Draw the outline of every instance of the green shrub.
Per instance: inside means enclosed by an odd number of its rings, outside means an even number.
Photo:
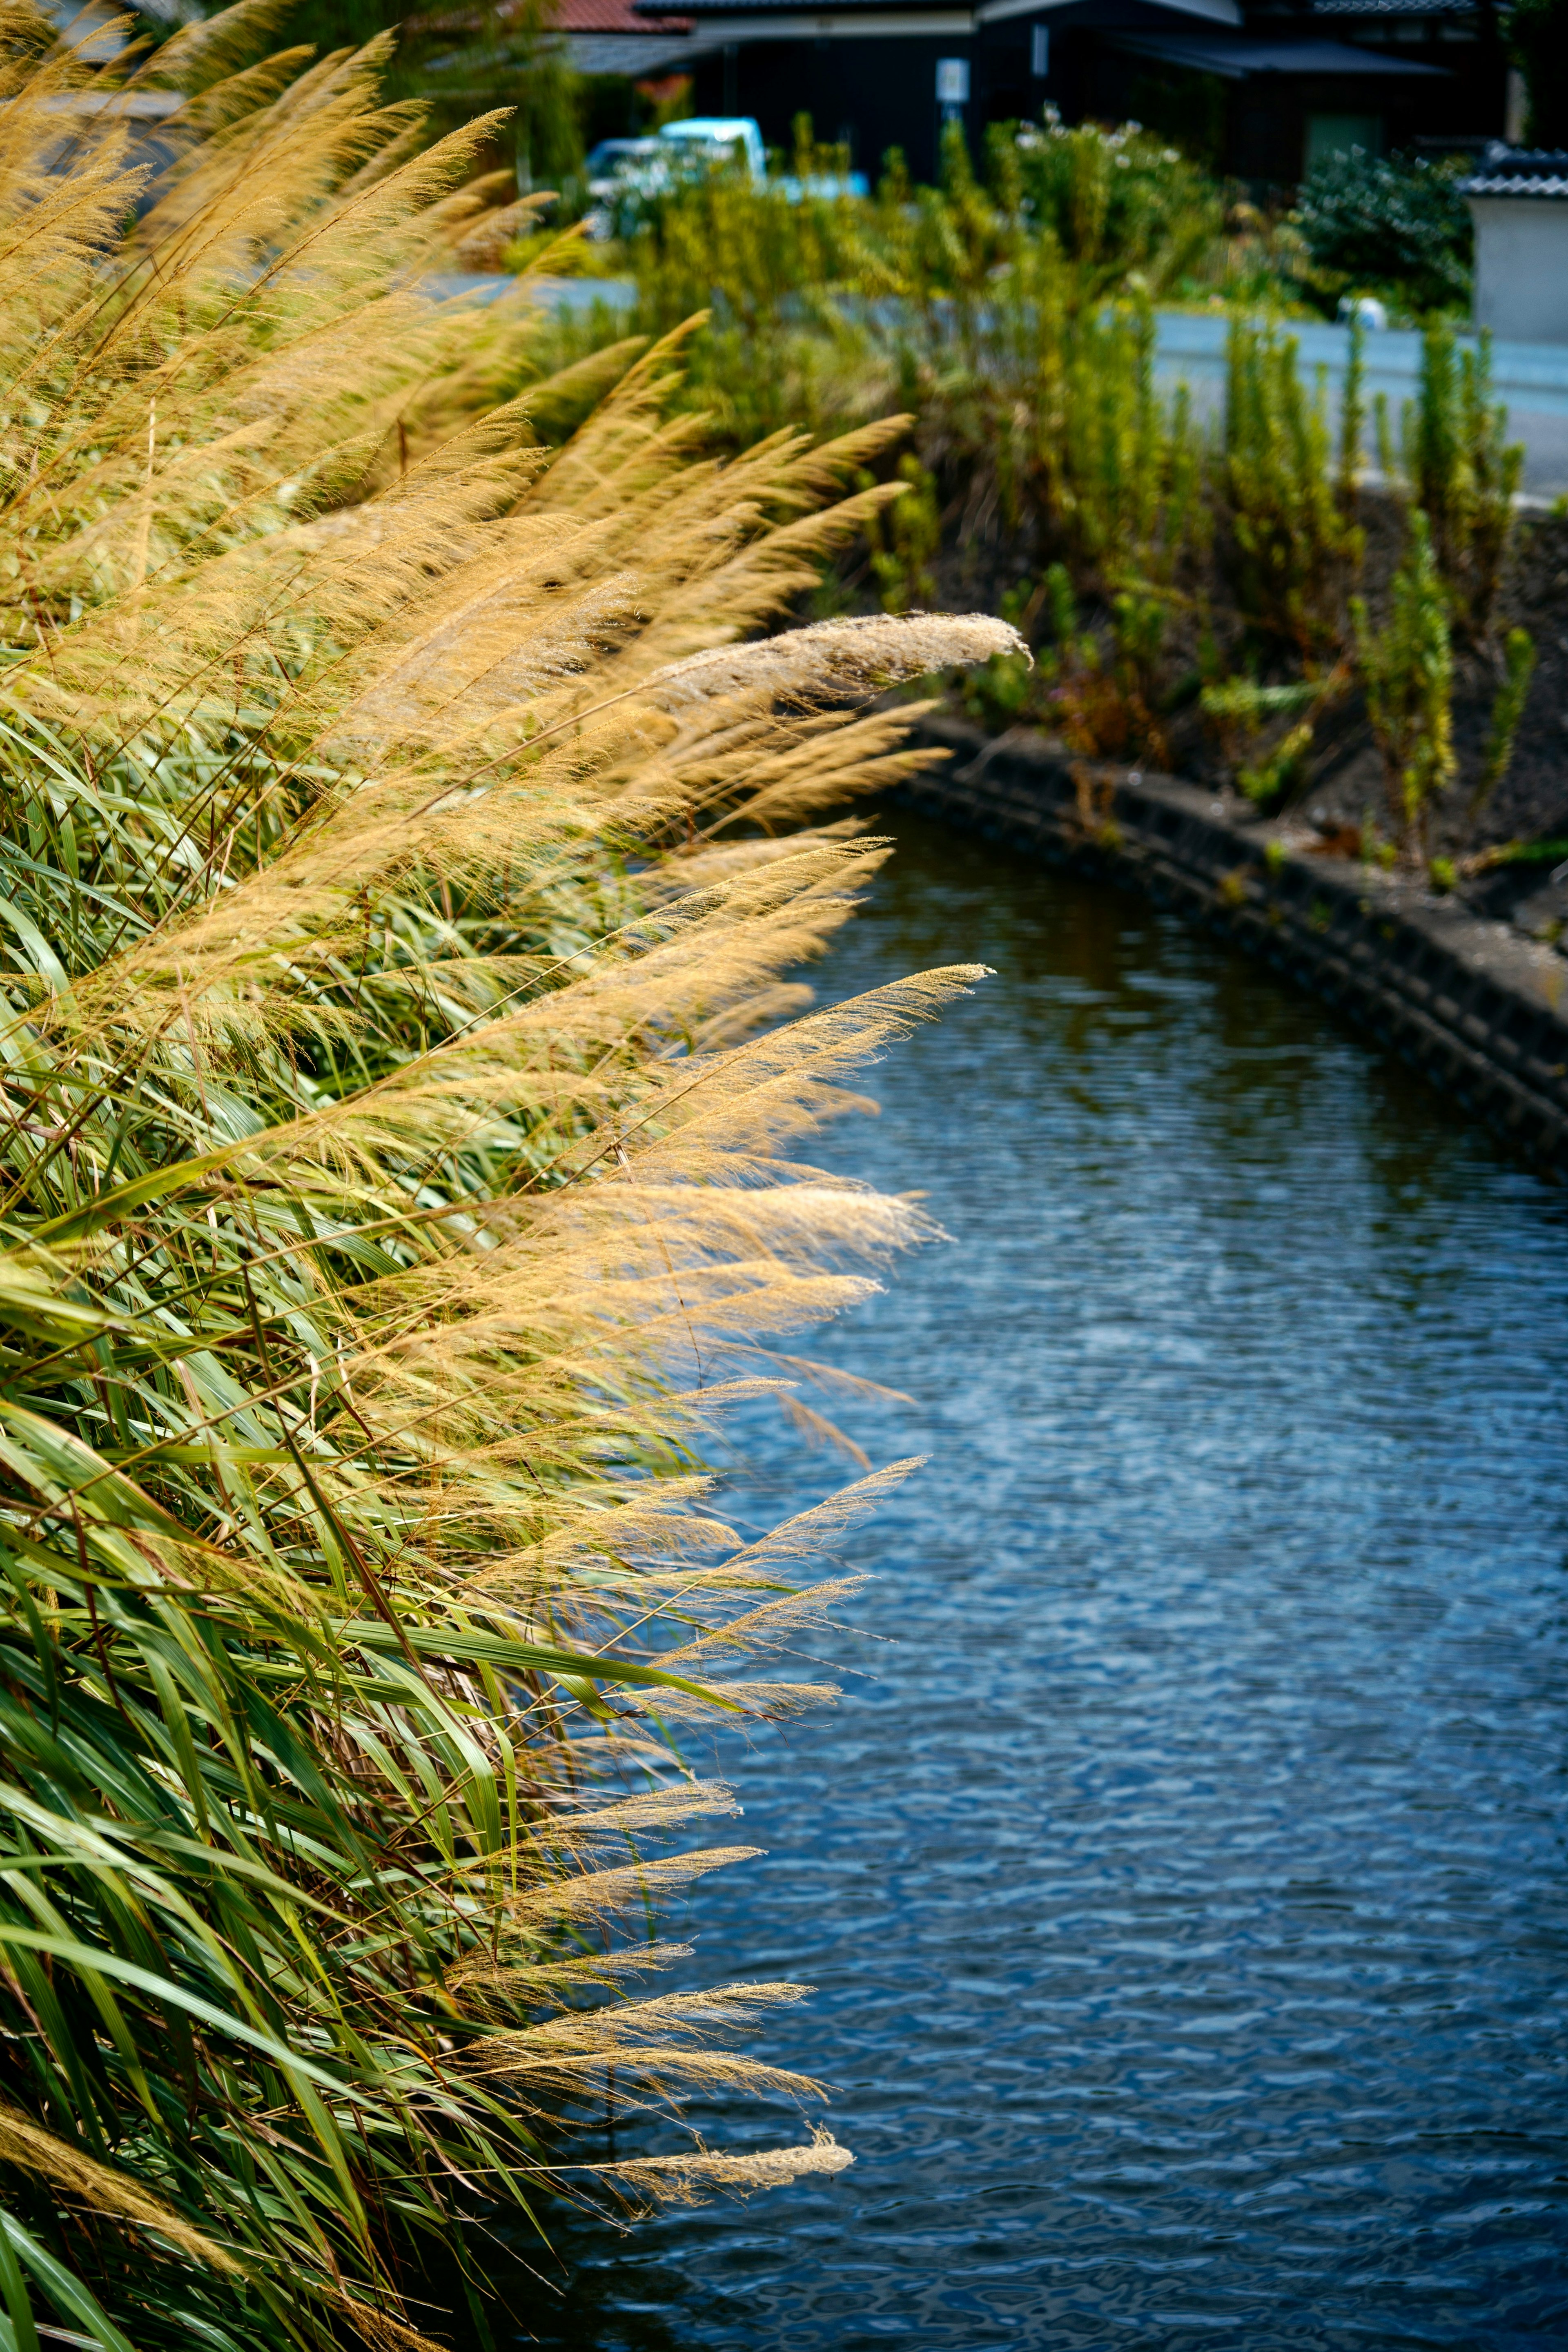
[[[1523,446],[1506,443],[1507,410],[1490,401],[1490,336],[1483,331],[1474,350],[1458,348],[1452,327],[1439,320],[1425,332],[1417,399],[1405,404],[1401,423],[1401,474],[1405,493],[1428,520],[1435,558],[1450,593],[1456,625],[1470,642],[1479,644],[1491,621],[1514,520],[1514,499],[1523,467]]]
[[[709,412],[721,438],[737,446],[790,422],[827,428],[916,401],[939,441],[998,483],[1012,517],[1041,440],[1025,415],[1038,372],[1079,366],[1094,380],[1107,356],[1135,392],[1139,341],[1116,350],[1123,327],[1097,339],[1095,313],[1107,289],[1125,285],[1136,304],[1172,285],[1218,236],[1218,191],[1192,164],[1132,127],[1066,131],[1049,113],[1043,126],[995,127],[988,136],[984,184],[956,128],[943,138],[941,186],[914,188],[895,152],[875,198],[789,201],[782,189],[716,173],[643,201],[626,254],[638,284],[637,328],[662,335],[705,310],[713,314],[690,344],[687,404]],[[1081,354],[1062,347],[1069,322],[1081,331]],[[929,447],[921,454],[949,486],[946,470]],[[1055,431],[1062,404],[1047,394]],[[1069,468],[1083,478],[1082,447]]]
[[[1110,594],[1128,585],[1173,583],[1191,548],[1206,539],[1200,445],[1184,393],[1167,405],[1153,382],[1153,319],[1144,305],[1134,311],[1062,309],[1038,352],[1034,382],[1022,387],[1019,404],[1027,419],[1025,482],[1032,516],[1045,547],[1067,564],[1079,594]]]
[[[1465,835],[1469,836],[1509,771],[1536,663],[1535,643],[1525,630],[1516,627],[1509,632],[1503,649],[1503,675],[1494,701],[1481,769],[1469,798]]]
[[[1373,631],[1362,598],[1352,599],[1352,616],[1371,727],[1383,761],[1386,805],[1405,856],[1414,856],[1427,829],[1431,803],[1449,786],[1455,773],[1451,716],[1453,669],[1448,603],[1435,559],[1427,520],[1418,508],[1410,513],[1408,547],[1392,583],[1390,614],[1382,629]]]
[[[1308,657],[1341,641],[1344,598],[1363,554],[1363,535],[1350,513],[1355,471],[1354,401],[1345,403],[1346,433],[1335,456],[1327,416],[1326,392],[1321,381],[1310,394],[1300,379],[1297,341],[1270,323],[1260,326],[1237,316],[1229,328],[1226,410],[1213,471],[1226,526],[1219,545],[1222,570],[1242,619],[1250,631]]]
[[[1292,217],[1303,238],[1324,292],[1333,297],[1345,289],[1389,292],[1416,311],[1455,308],[1468,303],[1472,229],[1468,206],[1455,190],[1460,167],[1423,158],[1375,157],[1354,148],[1320,162],[1302,185]]]
[[[883,608],[892,614],[931,604],[936,593],[931,566],[941,546],[941,514],[934,478],[914,455],[906,453],[899,461],[898,478],[905,486],[902,493],[868,524],[873,575],[877,582]]]
[[[1235,677],[1204,688],[1200,703],[1243,794],[1261,806],[1279,803],[1303,778],[1320,718],[1345,694],[1351,681],[1350,665],[1342,661],[1328,672],[1285,683],[1266,686],[1247,677]]]
[[[1047,106],[1040,125],[1021,125],[1010,141],[1020,196],[1031,226],[1052,236],[1065,257],[1108,285],[1136,272],[1152,295],[1163,293],[1190,269],[1220,233],[1221,207],[1217,184],[1178,150],[1131,122],[1110,131],[1092,121],[1067,130],[1055,108]],[[998,139],[993,154],[1006,152]]]

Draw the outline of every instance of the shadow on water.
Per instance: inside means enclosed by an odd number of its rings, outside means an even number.
[[[620,2231],[574,2211],[548,2211],[542,2217],[550,2243],[527,2245],[516,2223],[509,2222],[489,2247],[475,2245],[475,2257],[487,2280],[484,2321],[496,2351],[520,2345],[547,2347],[547,2352],[679,2352],[686,2340],[682,2314],[690,2284],[649,2249],[646,2231]],[[427,2277],[417,2312],[440,2340],[455,2340],[465,2348],[481,2342],[479,2329],[460,2316],[464,2301],[460,2282],[444,2272]]]
[[[826,2076],[854,2170],[752,2203],[668,2215],[629,2240],[566,2228],[563,2304],[497,2274],[498,2340],[614,2352],[858,2352],[875,2346],[1305,2352],[1438,2347],[1517,2352],[1568,2342],[1564,2038],[1568,1268],[1563,1199],[1312,1003],[1139,902],[911,824],[866,916],[829,965],[824,993],[844,994],[925,964],[984,960],[997,977],[871,1074],[882,1116],[837,1130],[825,1156],[893,1190],[921,1188],[952,1236],[826,1337],[820,1352],[913,1396],[853,1417],[873,1458],[931,1454],[856,1546],[873,1572],[842,1705],[779,1738],[717,1750],[767,1860],[703,1883],[671,1931],[698,1937],[700,1978],[800,1976],[819,1993],[774,2022],[763,2054]],[[759,1415],[738,1431],[734,1508],[761,1520],[840,1483]],[[797,2136],[795,2118],[712,2115],[702,2127],[731,2146]]]

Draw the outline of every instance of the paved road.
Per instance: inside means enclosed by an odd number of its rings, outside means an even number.
[[[1523,492],[1532,499],[1551,500],[1568,492],[1568,347],[1499,341],[1493,345],[1492,370],[1496,395],[1508,408],[1510,433],[1526,446]],[[1163,382],[1188,383],[1198,415],[1216,414],[1223,397],[1226,320],[1223,314],[1159,313],[1157,370]],[[1368,404],[1378,392],[1385,393],[1396,421],[1402,403],[1415,394],[1421,337],[1413,331],[1368,332],[1365,344],[1365,382]],[[1348,330],[1339,326],[1297,322],[1291,326],[1306,372],[1324,371],[1331,413],[1335,413],[1347,355]],[[626,278],[550,281],[539,288],[540,298],[558,310],[583,314],[601,303],[612,311],[628,310],[636,300],[635,283]],[[493,299],[512,281],[503,277],[464,277],[452,274],[427,281],[433,293]]]

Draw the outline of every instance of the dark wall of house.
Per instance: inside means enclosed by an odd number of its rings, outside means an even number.
[[[862,38],[837,37],[811,40],[737,43],[732,56],[710,58],[698,66],[693,96],[698,112],[737,112],[756,118],[768,145],[790,149],[795,115],[810,113],[817,139],[847,144],[853,167],[877,178],[888,149],[900,147],[914,177],[929,182],[936,178],[942,112],[935,95],[938,59],[962,57],[971,61],[973,93],[973,39],[894,36]],[[982,119],[973,95],[963,116],[973,144]]]
[[[1410,147],[1419,139],[1502,136],[1506,107],[1506,65],[1474,44],[1441,79],[1255,74],[1241,81],[1186,73],[1117,51],[1089,37],[1071,64],[1071,86],[1057,100],[1068,120],[1140,121],[1216,172],[1250,183],[1259,191],[1295,184],[1307,169],[1310,123],[1314,116],[1357,120],[1379,126],[1372,142],[1384,152]]]
[[[935,178],[942,113],[935,97],[938,59],[965,58],[971,68],[971,98],[961,117],[973,151],[978,152],[986,122],[1035,118],[1048,100],[1068,121],[1140,120],[1215,172],[1247,182],[1259,193],[1290,187],[1305,172],[1310,117],[1319,115],[1374,121],[1384,151],[1424,138],[1502,135],[1507,64],[1498,41],[1432,37],[1398,46],[1399,58],[1441,67],[1441,77],[1304,77],[1258,73],[1237,81],[1180,69],[1119,49],[1102,26],[1073,25],[1059,8],[1050,15],[1049,76],[1041,81],[1031,73],[1031,18],[1010,18],[973,37],[900,36],[744,42],[698,65],[694,97],[698,110],[752,114],[770,145],[789,149],[795,115],[809,112],[818,138],[847,144],[854,166],[876,179],[889,148],[900,148],[916,179]],[[1302,33],[1344,38],[1343,19],[1302,23]],[[1156,12],[1128,0],[1127,16],[1154,18]],[[1287,19],[1267,26],[1287,37],[1297,28]]]
[[[1403,79],[1385,75],[1320,77],[1257,73],[1241,81],[1183,73],[1090,41],[1087,40],[1073,89],[1059,101],[1068,119],[1137,120],[1172,140],[1210,168],[1264,188],[1289,185],[1302,177],[1308,163],[1309,126],[1313,116],[1359,119],[1379,126],[1374,142],[1384,152],[1447,137],[1501,137],[1506,118],[1506,62],[1500,49],[1475,43],[1401,45],[1400,56],[1441,65],[1440,77]]]

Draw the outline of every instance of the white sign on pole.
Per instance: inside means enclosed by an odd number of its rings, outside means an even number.
[[[938,102],[944,105],[962,105],[968,102],[970,89],[970,68],[967,59],[946,58],[936,61],[936,95]]]

